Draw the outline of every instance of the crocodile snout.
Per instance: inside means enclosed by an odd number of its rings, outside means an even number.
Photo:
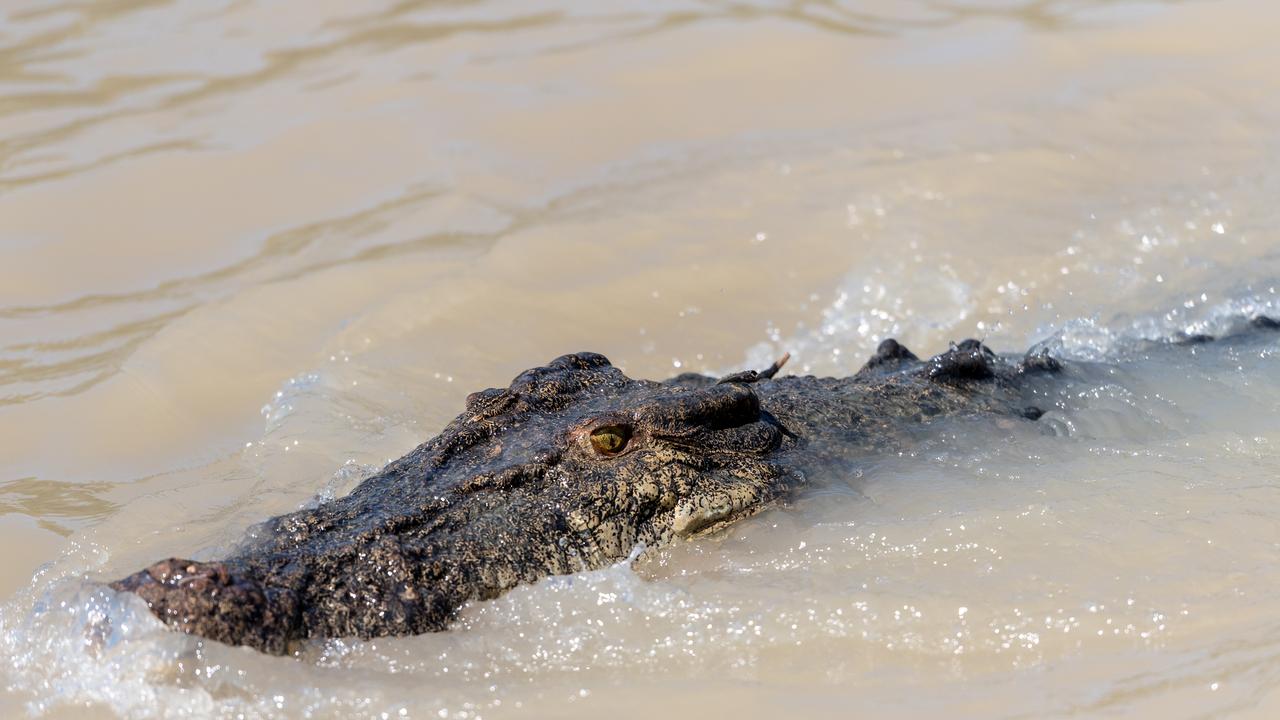
[[[146,602],[153,613],[171,627],[230,644],[245,644],[276,655],[286,652],[289,642],[299,635],[298,604],[292,591],[265,587],[224,562],[203,562],[169,557],[110,585],[115,590],[132,592]]]

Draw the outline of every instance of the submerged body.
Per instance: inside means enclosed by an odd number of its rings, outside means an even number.
[[[463,603],[493,598],[523,582],[606,566],[625,558],[640,544],[651,547],[712,531],[762,510],[822,471],[847,467],[870,454],[899,449],[937,418],[970,414],[1034,422],[1042,413],[1032,402],[1036,387],[1064,371],[1061,363],[1041,353],[1012,358],[996,355],[977,341],[966,341],[924,362],[890,339],[858,373],[848,378],[773,377],[779,366],[717,379],[690,373],[662,382],[629,379],[599,354],[570,354],[521,374],[507,387],[469,395],[465,411],[434,438],[388,466],[343,498],[267,521],[234,556],[216,562],[165,559],[112,585],[136,593],[167,624],[185,632],[278,654],[307,638],[405,635],[445,629]],[[1257,318],[1253,327],[1275,328],[1274,320]]]

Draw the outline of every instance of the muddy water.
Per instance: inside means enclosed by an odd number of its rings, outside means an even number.
[[[1263,336],[1178,353],[1142,344],[1184,332],[1220,332],[1255,312],[1280,310],[1280,8],[1268,0],[1189,2],[986,0],[831,2],[387,2],[12,2],[0,9],[0,596],[4,716],[417,717],[656,717],[676,711],[743,717],[1275,716],[1280,710],[1280,420],[1280,341]],[[1095,363],[1046,400],[1046,420],[1024,429],[958,423],[900,456],[887,457],[718,536],[585,576],[553,579],[466,610],[456,631],[426,637],[315,645],[299,659],[275,659],[165,633],[144,611],[93,583],[170,554],[213,558],[253,522],[338,493],[442,427],[467,394],[571,349],[600,350],[635,377],[758,366],[789,349],[797,372],[849,373],[889,334],[926,353],[969,335],[1011,351],[1046,338],[1058,354]]]

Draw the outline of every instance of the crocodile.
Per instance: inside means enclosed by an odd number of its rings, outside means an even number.
[[[265,521],[228,558],[210,562],[169,557],[110,585],[136,595],[169,627],[204,638],[286,655],[311,638],[368,638],[446,630],[466,602],[492,599],[520,584],[607,566],[629,557],[633,551],[709,534],[776,504],[825,471],[849,468],[878,453],[897,452],[927,433],[944,417],[987,416],[1003,422],[1034,422],[1042,416],[1035,393],[1070,369],[1041,348],[1022,355],[998,355],[978,340],[967,340],[924,360],[889,338],[856,374],[846,377],[778,376],[787,355],[764,371],[744,371],[720,378],[688,373],[660,382],[629,378],[602,355],[588,352],[568,354],[519,374],[508,386],[469,394],[463,412],[434,437],[365,480],[346,496]],[[1261,315],[1250,326],[1275,330],[1280,323]],[[1196,334],[1176,341],[1196,345],[1214,339]]]

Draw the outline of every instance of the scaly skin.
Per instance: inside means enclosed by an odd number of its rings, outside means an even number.
[[[597,353],[567,355],[518,375],[507,389],[489,389],[468,396],[465,411],[434,438],[389,465],[340,500],[270,519],[242,550],[219,562],[166,559],[111,585],[139,595],[159,618],[176,629],[226,643],[282,655],[307,638],[403,635],[444,630],[464,602],[494,598],[520,583],[607,566],[624,558],[640,543],[652,547],[710,532],[758,512],[802,485],[815,473],[853,466],[859,458],[904,447],[939,418],[964,414],[1033,421],[1042,414],[1023,400],[1034,376],[1053,377],[1063,366],[1045,354],[1012,359],[996,355],[976,341],[968,341],[924,362],[890,339],[859,373],[847,378],[771,377],[778,367],[716,379],[691,373],[662,382],[629,379]],[[621,446],[605,453],[592,439],[601,432],[625,439]],[[1275,322],[1259,317],[1257,328]]]

